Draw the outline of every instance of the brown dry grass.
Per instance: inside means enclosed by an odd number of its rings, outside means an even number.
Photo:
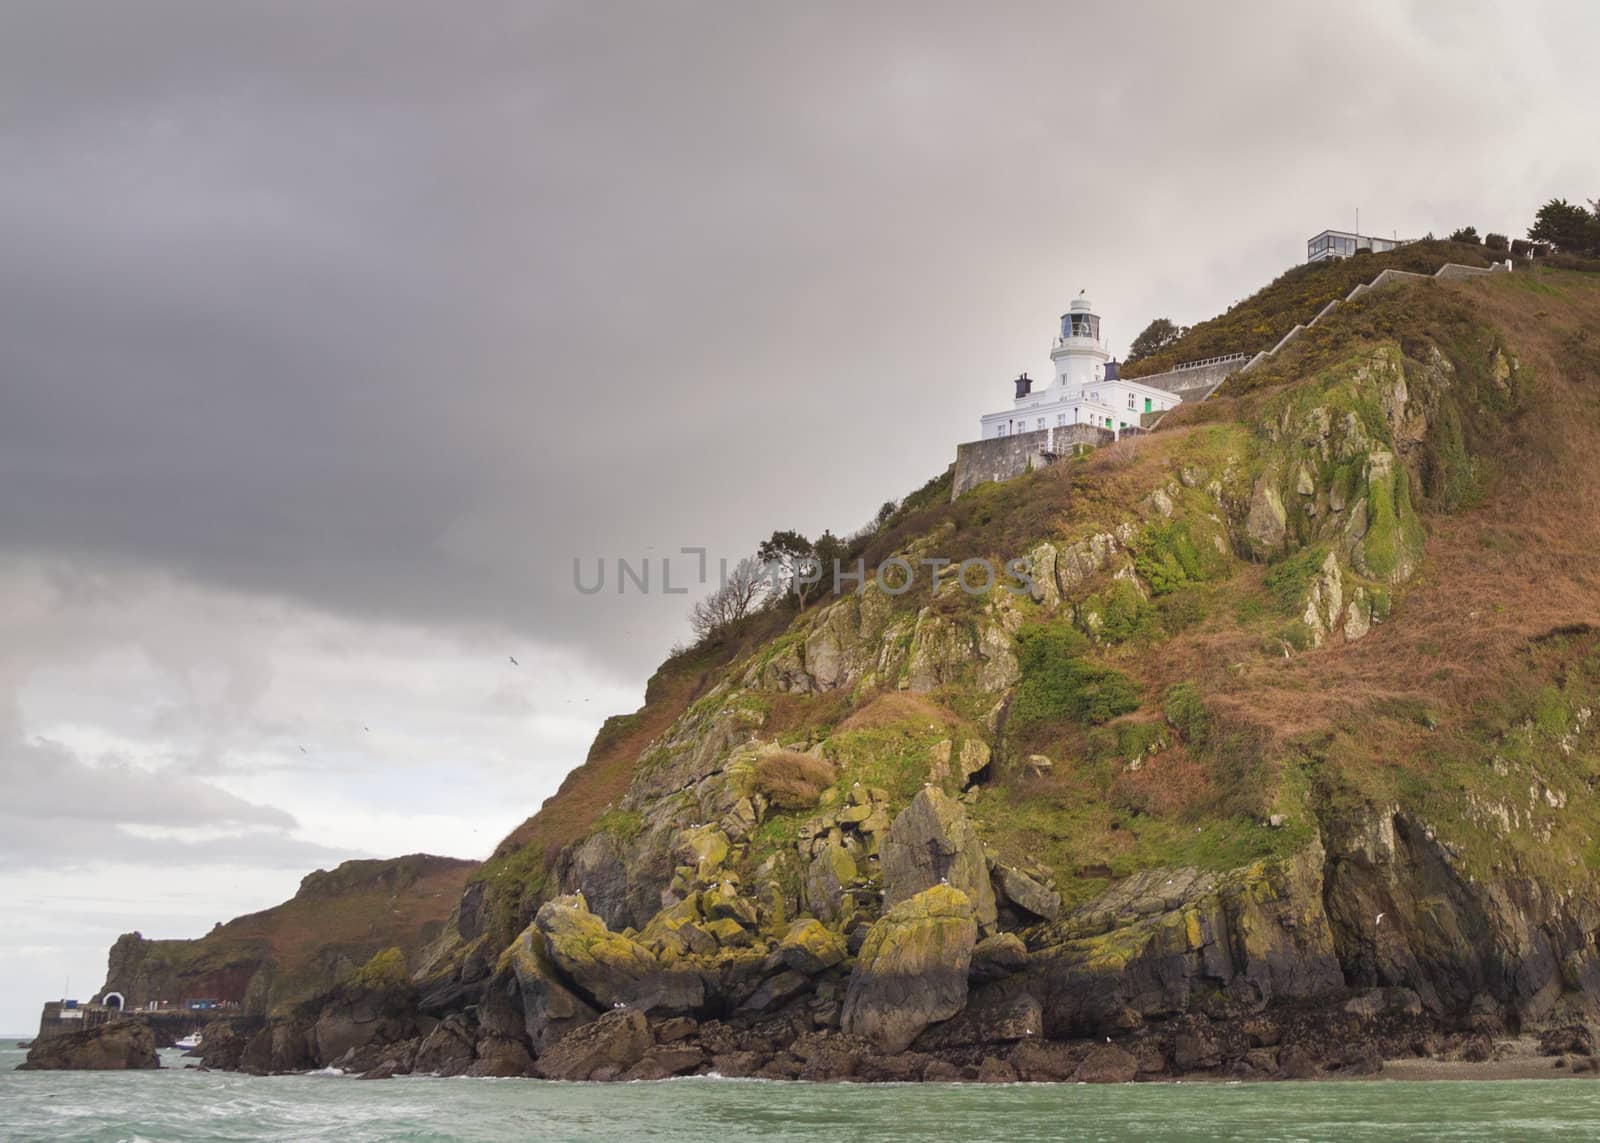
[[[1333,645],[1288,659],[1262,653],[1259,636],[1221,618],[1169,642],[1149,663],[1145,683],[1155,691],[1186,678],[1202,680],[1221,708],[1271,727],[1280,741],[1356,721],[1385,701],[1424,699],[1448,709],[1467,710],[1492,695],[1529,641],[1552,629],[1593,620],[1600,611],[1600,521],[1593,510],[1600,493],[1600,281],[1568,273],[1555,279],[1566,295],[1558,302],[1522,282],[1494,279],[1441,283],[1436,287],[1496,328],[1535,381],[1527,409],[1485,427],[1479,448],[1495,460],[1495,477],[1479,506],[1455,516],[1426,512],[1426,564],[1418,581],[1404,592],[1396,615],[1358,643]],[[1248,397],[1218,403],[1222,419],[1243,414]]]
[[[755,787],[774,807],[784,810],[804,810],[815,806],[823,793],[837,779],[837,770],[831,762],[802,753],[783,750],[763,755],[755,766]]]
[[[891,691],[881,693],[859,708],[838,726],[841,731],[881,728],[914,722],[951,729],[960,723],[960,719],[947,709],[922,696],[905,692]]]

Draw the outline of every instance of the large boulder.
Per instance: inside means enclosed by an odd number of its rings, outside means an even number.
[[[994,872],[994,880],[1004,901],[1033,916],[1046,920],[1055,920],[1060,913],[1061,899],[1059,892],[1042,880],[1012,865],[999,863]]]
[[[620,1005],[649,1010],[685,1010],[700,1007],[704,1002],[703,980],[697,972],[664,967],[643,945],[623,934],[611,933],[602,919],[590,912],[581,894],[549,900],[537,912],[533,925],[543,937],[550,962],[584,999],[603,1011]]]
[[[36,1040],[18,1070],[118,1070],[160,1068],[154,1036],[148,1024],[131,1020],[115,1020],[83,1031],[66,1033]]]
[[[1138,1061],[1131,1053],[1113,1044],[1102,1044],[1093,1048],[1078,1067],[1073,1079],[1081,1083],[1128,1083],[1134,1080],[1138,1072]]]
[[[960,891],[969,901],[978,924],[986,928],[993,926],[997,917],[996,900],[982,846],[960,803],[933,786],[925,786],[895,819],[883,843],[881,861],[885,891],[885,906],[891,908],[933,887],[947,885]]]
[[[638,1009],[624,1008],[607,1012],[596,1021],[575,1030],[540,1055],[534,1069],[544,1078],[577,1081],[595,1079],[617,1078],[640,1061],[654,1044],[645,1014]]]
[[[448,1016],[424,1037],[412,1062],[413,1070],[419,1073],[444,1076],[455,1076],[465,1074],[475,1062],[475,1037],[468,1021],[462,1014],[456,1013]]]
[[[936,885],[890,908],[869,930],[848,985],[840,1023],[845,1032],[871,1039],[885,1054],[904,1051],[927,1026],[959,1014],[966,1002],[970,963],[978,932],[972,903],[965,893],[951,885]]]
[[[543,935],[531,923],[518,937],[506,954],[514,977],[509,992],[520,1000],[521,1030],[537,1052],[559,1039],[573,1028],[596,1018],[600,1011],[571,989],[560,977],[547,952]],[[487,1008],[493,1025],[490,1032],[504,1036],[513,1035],[519,1030],[511,1021],[500,1018],[505,1005],[491,1003]],[[496,1000],[507,991],[505,982],[497,978],[486,991],[486,1000]]]

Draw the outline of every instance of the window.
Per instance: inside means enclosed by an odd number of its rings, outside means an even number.
[[[1045,429],[1046,425],[1045,417],[1037,418],[1036,426],[1037,430],[1041,431]]]
[[[1057,415],[1057,426],[1062,427],[1067,424],[1065,412]]]
[[[1129,393],[1127,398],[1128,408],[1131,410],[1135,409],[1135,394]]]

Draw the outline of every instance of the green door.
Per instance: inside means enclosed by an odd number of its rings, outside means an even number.
[[[1152,399],[1148,398],[1144,398],[1144,412],[1148,413],[1152,411]]]

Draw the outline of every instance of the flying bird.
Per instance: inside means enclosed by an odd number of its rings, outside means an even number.
[[[1375,922],[1375,927],[1381,925],[1382,919],[1386,916],[1386,912],[1380,912],[1376,915]]]
[[[518,666],[520,665],[518,661],[514,655],[508,655],[508,658],[512,666]]]

